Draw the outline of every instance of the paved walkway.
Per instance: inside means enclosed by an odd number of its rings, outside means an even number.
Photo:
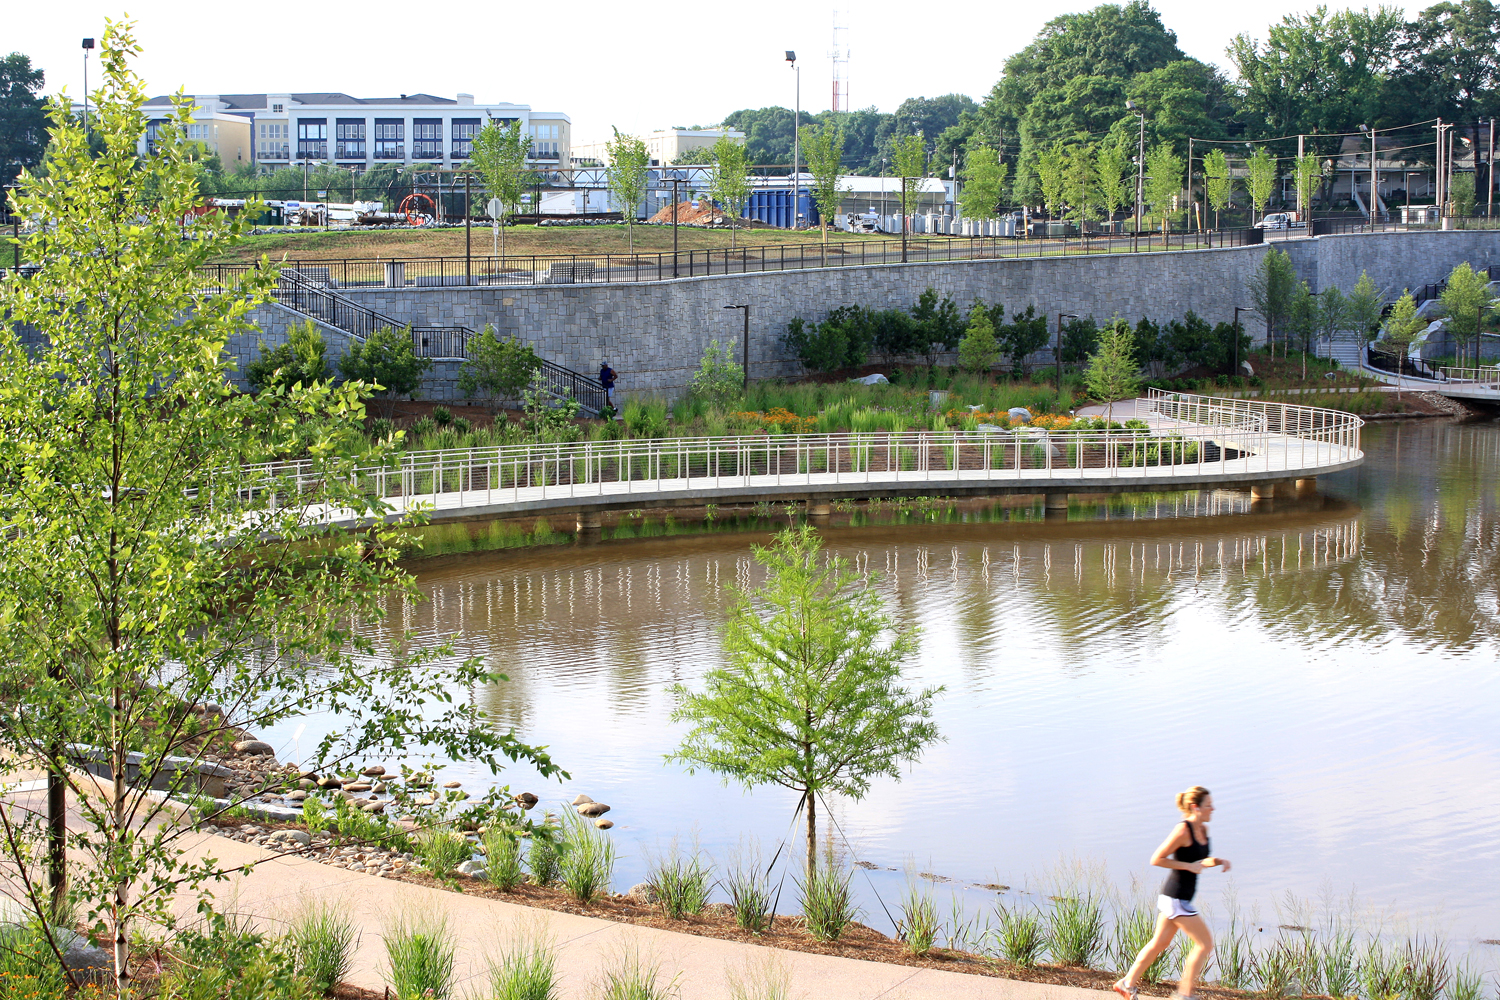
[[[805,1000],[933,1000],[962,997],[983,1000],[1101,1000],[1100,991],[1022,982],[773,949],[539,909],[351,872],[305,859],[274,855],[257,847],[206,834],[194,845],[194,853],[209,854],[229,866],[272,857],[249,874],[213,889],[222,906],[271,922],[284,918],[306,899],[334,900],[347,908],[362,934],[350,982],[377,991],[384,986],[385,952],[380,932],[388,919],[404,912],[444,913],[458,938],[456,997],[484,996],[489,958],[518,933],[540,928],[556,943],[563,998],[587,998],[601,969],[625,949],[635,949],[659,962],[666,977],[678,974],[681,1000],[730,1000],[725,972],[763,965],[769,959],[784,962],[792,977],[791,997]]]

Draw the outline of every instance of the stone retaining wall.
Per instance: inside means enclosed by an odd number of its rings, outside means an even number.
[[[909,308],[929,285],[966,307],[976,297],[1004,304],[1008,311],[1034,306],[1054,325],[1059,312],[1105,320],[1114,315],[1163,321],[1194,311],[1211,322],[1232,320],[1234,305],[1249,306],[1246,284],[1266,245],[1211,250],[902,264],[697,277],[650,283],[471,287],[346,289],[343,294],[402,323],[422,325],[462,324],[476,330],[492,323],[500,335],[514,335],[532,344],[543,358],[591,374],[606,360],[620,373],[620,393],[680,394],[712,338],[741,347],[743,314],[724,305],[751,304],[750,377],[794,376],[800,368],[780,344],[787,324],[794,316],[816,321],[836,306],[856,303],[872,308]],[[1478,266],[1500,261],[1500,230],[1481,231],[1354,234],[1273,243],[1291,254],[1300,275],[1316,290],[1333,283],[1347,290],[1365,269],[1383,290],[1434,281],[1464,259]],[[437,369],[421,394],[432,399],[456,399],[456,362]],[[255,313],[268,344],[284,333],[290,311],[268,305]],[[345,350],[344,335],[326,333],[332,356]],[[1264,334],[1252,318],[1248,328],[1260,339]]]

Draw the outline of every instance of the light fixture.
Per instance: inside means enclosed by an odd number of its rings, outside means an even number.
[[[790,63],[795,63],[796,59],[796,55],[794,51],[790,50],[785,50],[785,60]]]

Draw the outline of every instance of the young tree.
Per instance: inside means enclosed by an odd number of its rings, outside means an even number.
[[[267,348],[263,341],[259,343],[260,357],[246,365],[245,378],[257,391],[287,389],[299,384],[310,385],[314,382],[325,380],[332,375],[326,360],[326,346],[321,332],[314,321],[310,319],[302,323],[294,324],[289,328],[286,341],[274,348]]]
[[[1394,305],[1386,321],[1383,337],[1383,342],[1399,355],[1397,388],[1399,399],[1403,381],[1398,374],[1404,370],[1412,341],[1427,325],[1426,321],[1417,316],[1417,305],[1408,288]]]
[[[997,150],[982,143],[975,142],[970,144],[965,154],[964,183],[959,199],[959,211],[964,217],[977,220],[995,219],[998,215],[1009,168],[1002,160]]]
[[[1138,392],[1140,384],[1140,367],[1135,355],[1134,338],[1128,323],[1118,317],[1100,332],[1096,352],[1090,356],[1084,374],[1085,383],[1091,395],[1106,403],[1106,422],[1112,421],[1112,405],[1115,400],[1132,397]]]
[[[1113,215],[1129,202],[1130,188],[1126,175],[1130,165],[1130,154],[1122,144],[1107,141],[1099,145],[1096,156],[1096,167],[1098,190],[1102,206],[1108,220],[1113,221]]]
[[[637,136],[622,133],[615,127],[613,139],[605,145],[608,158],[607,180],[612,199],[626,221],[629,247],[633,252],[633,224],[637,210],[645,196],[650,158],[646,143]]]
[[[750,193],[750,188],[747,170],[746,144],[725,134],[720,136],[711,148],[714,170],[710,188],[710,197],[718,204],[730,223],[732,249],[736,244],[736,222],[743,212]]]
[[[1307,352],[1319,326],[1319,306],[1317,297],[1312,294],[1307,281],[1299,281],[1292,297],[1288,321],[1288,326],[1292,335],[1291,339],[1297,342],[1303,358],[1303,376],[1304,382],[1306,377],[1306,360]]]
[[[1066,158],[1062,146],[1057,143],[1038,152],[1036,162],[1036,171],[1046,211],[1051,217],[1058,215],[1062,206],[1065,183]]]
[[[1312,214],[1311,209],[1313,198],[1322,182],[1323,174],[1322,160],[1314,153],[1306,153],[1294,161],[1295,179],[1298,200],[1297,205],[1303,221],[1310,227]]]
[[[1247,289],[1255,310],[1265,319],[1267,348],[1274,357],[1274,338],[1282,329],[1290,314],[1298,283],[1294,267],[1288,254],[1272,246],[1261,258],[1247,283]]]
[[[1077,222],[1081,233],[1086,222],[1094,218],[1098,187],[1098,179],[1095,163],[1095,149],[1094,144],[1083,142],[1070,145],[1065,150],[1063,199],[1069,209],[1070,218]]]
[[[1351,313],[1350,301],[1337,286],[1331,285],[1318,294],[1316,315],[1317,335],[1328,347],[1328,355],[1332,358],[1332,345],[1338,334],[1350,327]],[[1306,359],[1304,355],[1303,372],[1303,379],[1306,380]]]
[[[745,372],[741,364],[735,360],[731,343],[721,344],[715,339],[705,348],[700,361],[700,369],[691,377],[689,389],[692,396],[714,405],[725,405],[735,398],[745,387]]]
[[[1184,168],[1183,159],[1174,150],[1170,144],[1165,142],[1157,145],[1147,156],[1146,199],[1152,210],[1161,216],[1163,232],[1167,231],[1168,218],[1174,209],[1176,201],[1182,192]]]
[[[1346,329],[1354,332],[1362,349],[1374,337],[1378,334],[1382,313],[1382,304],[1380,292],[1366,271],[1362,271],[1361,276],[1347,297],[1347,306]]]
[[[422,377],[432,366],[432,360],[415,355],[410,326],[397,330],[388,326],[370,333],[363,343],[354,342],[339,363],[340,372],[346,379],[357,380],[375,397],[386,401],[385,417],[392,418],[397,397],[414,393],[418,389]]]
[[[139,51],[127,22],[106,22],[89,137],[57,104],[46,177],[24,176],[15,208],[48,224],[19,238],[37,273],[0,286],[0,469],[0,576],[0,678],[8,704],[0,745],[8,769],[37,769],[66,793],[79,820],[51,843],[70,854],[58,893],[90,931],[111,942],[116,994],[134,997],[130,948],[137,920],[170,927],[184,897],[205,899],[204,883],[227,874],[210,857],[192,856],[194,814],[180,803],[193,794],[196,765],[251,730],[310,713],[339,720],[302,766],[336,767],[424,744],[459,759],[522,758],[556,772],[545,755],[496,732],[475,704],[451,705],[452,695],[499,679],[476,662],[432,654],[399,630],[382,635],[387,607],[419,596],[397,561],[402,547],[387,505],[362,489],[341,443],[363,429],[359,384],[304,383],[283,393],[237,394],[231,388],[225,345],[275,286],[274,268],[257,267],[229,295],[206,294],[198,268],[224,255],[252,226],[261,204],[231,219],[216,213],[196,217],[188,240],[181,224],[201,202],[193,169],[178,144],[190,120],[187,101],[171,109],[163,143],[143,154],[145,92],[126,60]],[[55,919],[50,886],[30,880],[30,844],[43,830],[9,801],[0,804],[6,890],[46,926]],[[245,467],[291,455],[304,459],[305,478],[289,480]],[[330,511],[365,526],[354,532],[329,522]],[[38,331],[42,347],[22,342],[16,324]],[[103,777],[81,774],[78,757],[88,757]],[[222,715],[193,710],[207,702],[222,706]]]
[[[801,141],[802,155],[812,176],[811,195],[819,211],[823,242],[826,246],[831,222],[846,191],[839,186],[845,141],[844,132],[831,123],[817,128],[803,127]]]
[[[914,134],[898,139],[893,143],[891,167],[901,182],[901,200],[903,219],[903,234],[909,230],[909,218],[919,203],[921,182],[926,174],[926,152],[922,136]]]
[[[523,130],[520,120],[504,123],[491,119],[473,139],[470,166],[480,172],[490,196],[499,200],[502,208],[501,217],[494,219],[491,251],[504,255],[504,218],[519,207],[530,176],[527,160],[532,140]],[[499,241],[498,247],[492,245],[496,235]]]
[[[959,345],[958,356],[959,365],[965,370],[977,375],[987,374],[998,360],[1000,355],[999,345],[989,310],[977,298],[970,313],[965,334]]]
[[[1455,267],[1448,277],[1446,286],[1440,296],[1440,301],[1448,316],[1450,329],[1459,353],[1459,366],[1463,367],[1469,358],[1467,348],[1472,342],[1476,365],[1483,317],[1491,300],[1487,285],[1487,278],[1474,270],[1469,263],[1465,262]]]
[[[1233,184],[1227,157],[1221,148],[1213,148],[1204,157],[1205,191],[1210,205],[1215,212],[1215,227],[1219,226],[1219,213],[1229,205],[1232,196]]]
[[[1012,312],[1011,321],[998,330],[1005,353],[1009,357],[1011,372],[1024,373],[1026,358],[1047,344],[1049,338],[1046,314],[1038,315],[1033,305],[1029,305],[1024,313]]]
[[[481,334],[469,344],[467,358],[460,368],[457,384],[460,392],[467,398],[484,397],[489,408],[493,413],[500,398],[516,399],[521,391],[531,380],[533,372],[541,368],[540,360],[531,346],[513,337],[502,339],[496,337],[492,325],[487,324]]]
[[[1276,159],[1265,146],[1261,146],[1248,160],[1248,185],[1253,211],[1263,215],[1275,188],[1277,169]]]
[[[723,638],[727,664],[709,671],[700,693],[677,684],[672,690],[679,703],[672,720],[693,726],[667,760],[686,764],[690,774],[700,767],[751,788],[771,783],[802,793],[806,814],[807,866],[811,875],[817,854],[817,802],[828,792],[862,799],[875,776],[901,777],[901,764],[913,761],[940,736],[931,720],[931,703],[941,687],[914,692],[902,685],[901,664],[916,648],[914,631],[896,628],[867,579],[852,571],[844,558],[820,555],[821,541],[810,525],[779,532],[771,546],[754,548],[755,559],[767,572],[766,582],[754,590],[736,590]]]
[[[1476,203],[1476,194],[1475,175],[1471,173],[1461,173],[1453,175],[1451,182],[1449,193],[1453,214],[1459,217],[1468,217],[1475,215]]]

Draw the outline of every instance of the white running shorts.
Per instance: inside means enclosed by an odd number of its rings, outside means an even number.
[[[1191,916],[1197,916],[1198,912],[1192,901],[1172,898],[1165,895],[1158,895],[1157,908],[1162,915],[1170,919]]]

